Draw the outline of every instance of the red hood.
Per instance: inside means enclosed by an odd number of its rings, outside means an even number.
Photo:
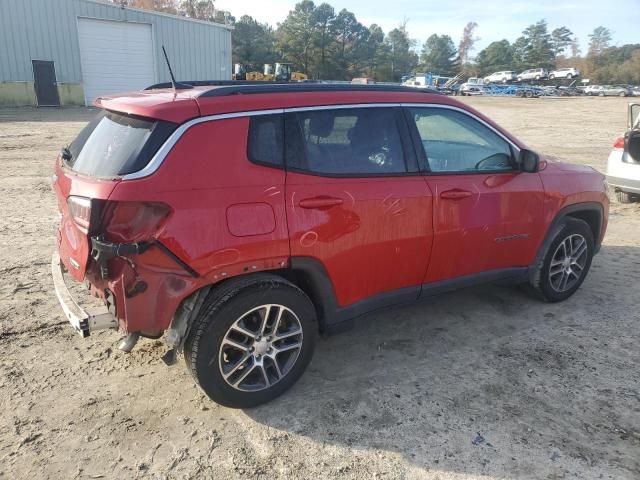
[[[593,168],[586,165],[570,163],[552,155],[544,155],[540,155],[540,170],[547,170],[551,172],[560,172],[581,173],[598,172]]]

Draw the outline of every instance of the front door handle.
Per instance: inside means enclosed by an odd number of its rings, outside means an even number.
[[[343,199],[334,197],[326,196],[320,196],[316,197],[310,198],[300,200],[299,205],[301,208],[312,209],[321,209],[339,205],[343,204]]]
[[[441,193],[440,196],[443,199],[460,200],[472,196],[472,192],[464,190],[456,189],[451,189],[453,190],[448,190]]]

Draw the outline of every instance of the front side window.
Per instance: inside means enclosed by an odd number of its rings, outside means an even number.
[[[513,166],[511,148],[505,140],[489,128],[465,113],[449,109],[437,108],[410,108],[409,111],[416,127],[427,158],[429,169],[433,172],[462,172],[503,171],[512,170]]]
[[[287,164],[288,168],[330,175],[378,175],[406,173],[406,167],[400,134],[398,128],[396,111],[392,108],[348,108],[306,111],[295,113],[294,120],[300,145],[295,155],[287,155]],[[292,148],[288,139],[288,149]]]

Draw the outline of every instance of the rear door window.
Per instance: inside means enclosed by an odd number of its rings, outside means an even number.
[[[283,129],[284,115],[280,114],[264,115],[251,117],[249,129],[248,148],[248,156],[249,160],[255,163],[276,167],[283,167]]]
[[[296,155],[287,154],[287,168],[312,172],[317,174],[362,176],[399,174],[407,172],[396,110],[392,108],[346,108],[297,112],[294,117],[300,145],[292,145],[291,128],[287,126],[287,138],[288,149],[295,149]]]
[[[104,111],[96,116],[79,134],[69,147],[71,158],[64,163],[74,171],[85,175],[101,177],[115,177],[137,172],[146,166],[156,152],[178,125],[174,123]]]

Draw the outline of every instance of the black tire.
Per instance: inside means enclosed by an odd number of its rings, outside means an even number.
[[[616,197],[618,202],[621,203],[625,204],[632,203],[634,200],[634,196],[630,193],[618,190],[616,192]]]
[[[555,75],[551,74],[549,77],[550,80],[554,80],[555,79]]]
[[[619,95],[621,97],[626,97],[626,93],[624,92],[620,92]]]
[[[556,226],[556,233],[545,253],[541,264],[531,281],[531,285],[536,292],[547,302],[557,302],[565,300],[574,294],[582,284],[588,273],[592,260],[594,252],[594,240],[593,233],[589,225],[585,222],[581,220],[572,218],[565,218],[560,225]],[[563,291],[559,291],[552,286],[549,273],[554,256],[561,243],[571,235],[578,235],[583,237],[587,246],[585,263],[578,279],[571,287]]]
[[[198,384],[210,398],[221,405],[233,408],[250,408],[272,400],[288,390],[302,375],[312,358],[318,330],[314,305],[306,294],[295,285],[277,276],[266,274],[258,274],[247,277],[229,280],[212,291],[204,302],[185,343],[185,362]],[[224,378],[219,365],[220,351],[225,336],[234,322],[253,309],[265,304],[279,304],[294,312],[302,328],[302,345],[290,369],[277,382],[270,386],[257,391],[245,391],[234,388]]]

